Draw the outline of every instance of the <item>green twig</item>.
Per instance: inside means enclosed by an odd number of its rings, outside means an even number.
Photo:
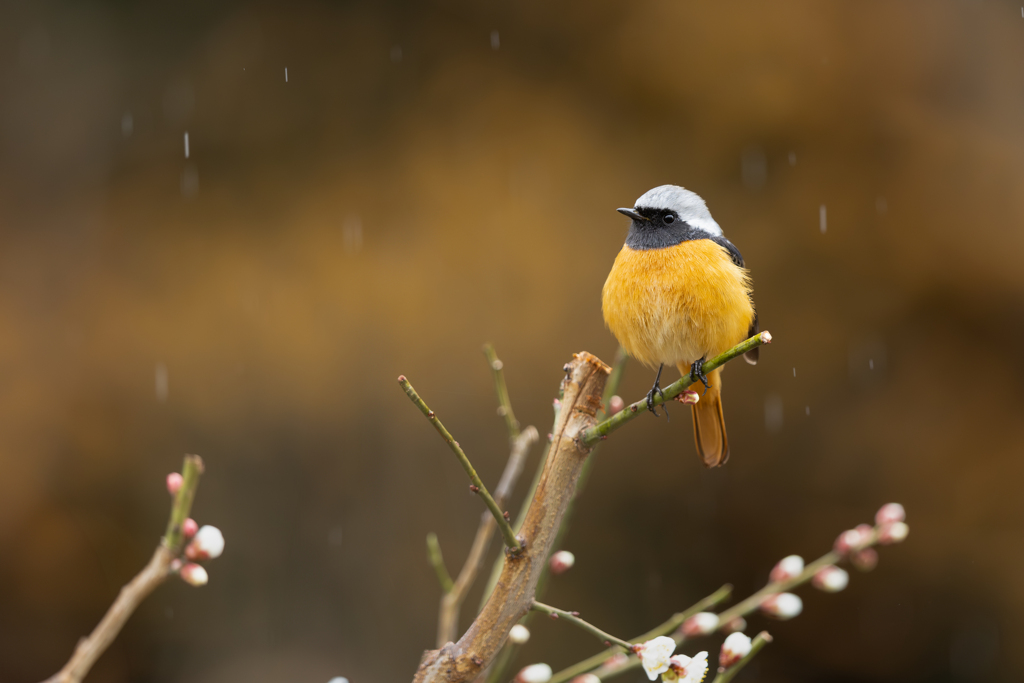
[[[397,379],[407,395],[427,418],[453,451],[472,481],[472,490],[482,498],[494,517],[504,539],[506,546],[514,553],[520,553],[522,545],[515,535],[510,524],[482,481],[461,447],[418,394],[403,374]]]
[[[182,477],[182,484],[176,494],[166,531],[162,541],[163,545],[175,555],[179,553],[185,539],[182,529],[182,525],[189,516],[200,477],[204,470],[203,461],[199,455],[185,455],[183,466]]]
[[[579,440],[585,445],[589,446],[606,436],[639,415],[648,407],[646,398],[625,407],[621,412],[580,433]],[[772,337],[768,331],[763,331],[739,344],[727,351],[703,363],[703,372],[708,373],[741,355],[764,344],[771,343]],[[663,394],[658,394],[653,397],[653,405],[660,405],[680,394],[699,379],[692,372],[663,389]]]
[[[505,420],[508,430],[510,443],[515,441],[520,432],[520,426],[514,415],[511,404],[503,371],[503,363],[497,356],[493,345],[489,343],[484,345],[483,350],[494,376],[495,387],[499,405],[498,412]]]
[[[531,607],[532,610],[542,612],[553,616],[560,619],[564,619],[597,637],[600,640],[607,643],[614,643],[628,651],[632,650],[633,644],[609,634],[605,632],[593,625],[579,618],[578,613],[570,612],[563,610],[538,602],[534,600]]]
[[[716,591],[685,610],[675,614],[669,619],[651,630],[632,639],[633,642],[642,643],[659,636],[666,635],[673,632],[688,619],[697,613],[705,611],[727,600],[732,593],[732,585],[726,584]],[[621,650],[617,647],[612,647],[557,673],[550,679],[549,683],[562,683],[598,667],[610,657]]]
[[[428,555],[428,561],[435,571],[440,584],[444,593],[448,593],[452,590],[454,583],[445,565],[438,539],[435,533],[431,532],[427,535],[426,540]]]
[[[773,640],[768,632],[762,631],[752,640],[750,652],[736,663],[727,669],[719,669],[718,673],[713,682],[714,683],[727,683],[733,679],[758,653],[762,648]]]

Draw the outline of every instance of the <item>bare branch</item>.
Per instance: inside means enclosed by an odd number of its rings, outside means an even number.
[[[439,611],[438,634],[438,648],[457,637],[458,619],[461,606],[480,569],[495,529],[495,521],[489,513],[485,512],[482,516],[470,551],[457,579],[442,598]],[[529,449],[539,438],[537,430],[531,426],[522,431],[515,440],[506,466],[495,492],[495,499],[499,506],[504,506],[522,471],[524,462]]]
[[[90,635],[78,643],[71,658],[59,672],[44,683],[80,683],[98,659],[114,640],[137,607],[172,573],[172,563],[181,552],[185,539],[181,526],[188,517],[203,467],[202,459],[196,455],[187,455],[184,460],[182,485],[176,494],[166,532],[146,567],[119,591],[119,595]]]
[[[474,679],[498,653],[512,627],[531,607],[537,582],[545,566],[562,518],[575,490],[575,485],[590,449],[584,446],[578,438],[581,432],[594,424],[610,368],[591,354],[581,351],[565,368],[562,405],[543,473],[536,489],[520,532],[525,541],[523,551],[517,555],[506,554],[501,574],[490,597],[473,623],[459,641],[425,653],[414,678],[415,683],[460,683]]]
[[[446,594],[452,590],[453,585],[453,581],[445,565],[437,536],[435,533],[431,532],[427,535],[426,540],[428,555],[428,562],[434,569],[443,592]],[[490,515],[485,513],[487,519],[490,519]]]
[[[513,443],[520,433],[519,424],[513,413],[503,371],[503,363],[498,357],[492,344],[488,343],[482,348],[494,376],[495,387],[499,405],[498,411],[506,423],[509,435],[509,442]]]
[[[472,481],[471,489],[481,497],[494,517],[498,526],[502,533],[506,546],[514,553],[519,553],[522,547],[515,535],[509,522],[504,516],[503,512],[489,492],[461,447],[414,389],[404,375],[398,378],[399,383],[407,395],[427,418],[453,451]]]
[[[580,618],[578,612],[570,612],[563,610],[538,602],[534,600],[531,607],[532,610],[542,612],[551,615],[556,618],[564,619],[586,631],[606,643],[613,643],[628,651],[632,650],[633,644],[605,632],[593,625]]]

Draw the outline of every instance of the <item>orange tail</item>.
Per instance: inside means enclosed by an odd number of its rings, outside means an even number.
[[[724,420],[721,398],[721,389],[722,385],[720,369],[714,369],[708,376],[709,387],[705,394],[702,382],[693,383],[690,388],[702,394],[700,400],[692,406],[693,424],[696,447],[699,455],[706,467],[717,467],[726,463],[729,457],[729,449]],[[690,367],[680,366],[680,372],[685,375],[690,372]]]

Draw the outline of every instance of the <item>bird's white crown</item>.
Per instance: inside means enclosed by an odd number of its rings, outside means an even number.
[[[680,219],[695,228],[713,235],[722,236],[723,231],[711,215],[703,199],[697,194],[679,186],[671,185],[663,185],[650,190],[637,199],[635,206],[636,210],[642,208],[674,211]]]

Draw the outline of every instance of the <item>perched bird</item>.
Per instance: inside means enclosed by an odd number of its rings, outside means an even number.
[[[676,365],[684,377],[692,372],[706,387],[703,396],[693,406],[693,423],[697,450],[706,467],[722,466],[730,456],[722,409],[720,368],[706,375],[701,371],[704,361],[725,351],[758,332],[757,316],[753,305],[751,283],[740,252],[724,235],[700,196],[679,186],[663,185],[644,193],[631,208],[617,209],[632,220],[624,245],[615,260],[602,291],[602,305],[605,322],[627,353],[648,367],[659,367],[654,384],[647,396],[648,408],[657,416],[653,401],[656,392],[660,394],[660,377],[665,364]],[[745,355],[747,362],[756,364],[758,355],[756,348]]]

